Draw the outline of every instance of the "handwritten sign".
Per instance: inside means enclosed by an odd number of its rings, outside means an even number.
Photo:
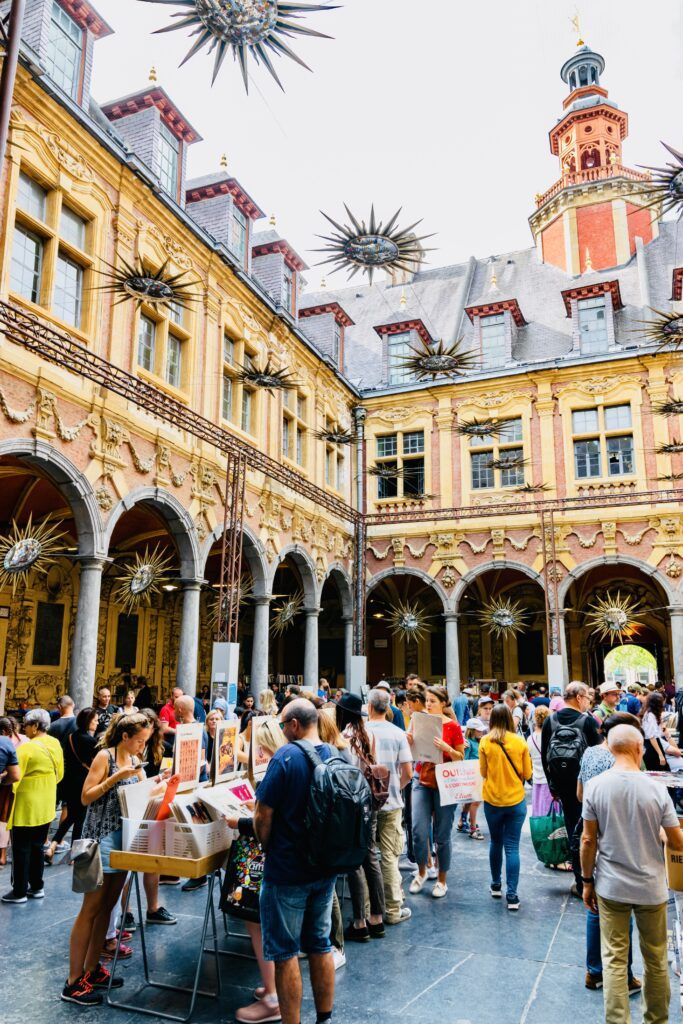
[[[442,807],[459,803],[481,802],[483,798],[482,793],[482,785],[483,781],[479,769],[479,761],[474,760],[447,763],[436,765],[435,769],[438,788]]]

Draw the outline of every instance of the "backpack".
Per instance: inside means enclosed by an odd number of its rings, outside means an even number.
[[[582,756],[588,745],[584,728],[587,717],[585,714],[568,724],[561,724],[555,714],[550,720],[551,737],[548,744],[546,760],[550,782],[559,785],[567,781],[568,777],[577,781]]]
[[[334,754],[326,762],[320,758],[312,744],[306,741],[295,741],[313,767],[300,851],[302,858],[308,868],[324,877],[347,873],[355,870],[364,862],[371,844],[372,797],[370,788],[361,769]]]
[[[370,788],[373,812],[378,812],[383,808],[389,797],[390,770],[385,766],[361,757],[360,756],[361,767],[364,777]]]

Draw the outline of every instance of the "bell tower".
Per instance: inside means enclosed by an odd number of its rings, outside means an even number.
[[[637,236],[647,243],[657,236],[658,211],[644,208],[649,200],[638,192],[650,176],[623,165],[622,144],[628,134],[628,117],[611,99],[600,81],[606,65],[604,58],[579,39],[576,51],[562,66],[560,75],[570,91],[563,103],[563,114],[549,134],[550,150],[558,159],[560,178],[545,192],[536,196],[537,209],[530,218],[530,225],[541,261],[557,266],[572,276],[624,265],[635,252]]]

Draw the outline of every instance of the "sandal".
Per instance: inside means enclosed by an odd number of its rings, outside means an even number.
[[[47,866],[52,866],[53,864],[54,856],[57,848],[57,844],[53,841],[44,849],[43,856],[44,864]]]
[[[472,829],[470,831],[470,839],[476,840],[483,841],[485,837],[477,825]]]
[[[113,960],[116,952],[116,939],[105,941],[101,954],[101,959],[108,962]],[[123,943],[119,942],[118,960],[123,960],[130,959],[133,954],[133,948]]]

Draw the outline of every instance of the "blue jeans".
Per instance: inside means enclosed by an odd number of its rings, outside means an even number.
[[[527,813],[526,801],[522,800],[517,804],[509,806],[496,806],[484,801],[484,811],[490,834],[490,843],[489,856],[492,885],[501,885],[502,875],[503,851],[505,852],[506,874],[506,894],[508,901],[516,898],[520,871],[519,847],[522,827]]]
[[[586,926],[586,968],[588,973],[592,975],[602,975],[603,970],[600,939],[600,923],[599,914],[587,909]],[[633,977],[632,962],[632,928],[633,922],[632,917],[629,922],[628,978],[629,983]]]
[[[282,962],[296,957],[300,951],[313,955],[331,953],[330,941],[332,906],[336,878],[332,877],[300,885],[279,885],[263,880],[260,892],[260,911],[264,957],[267,961]]]
[[[441,806],[439,791],[419,784],[418,780],[414,778],[412,792],[412,823],[414,856],[418,865],[426,865],[428,861],[430,830],[433,815],[434,838],[437,854],[439,871],[446,873],[451,866],[451,835],[457,805]]]

